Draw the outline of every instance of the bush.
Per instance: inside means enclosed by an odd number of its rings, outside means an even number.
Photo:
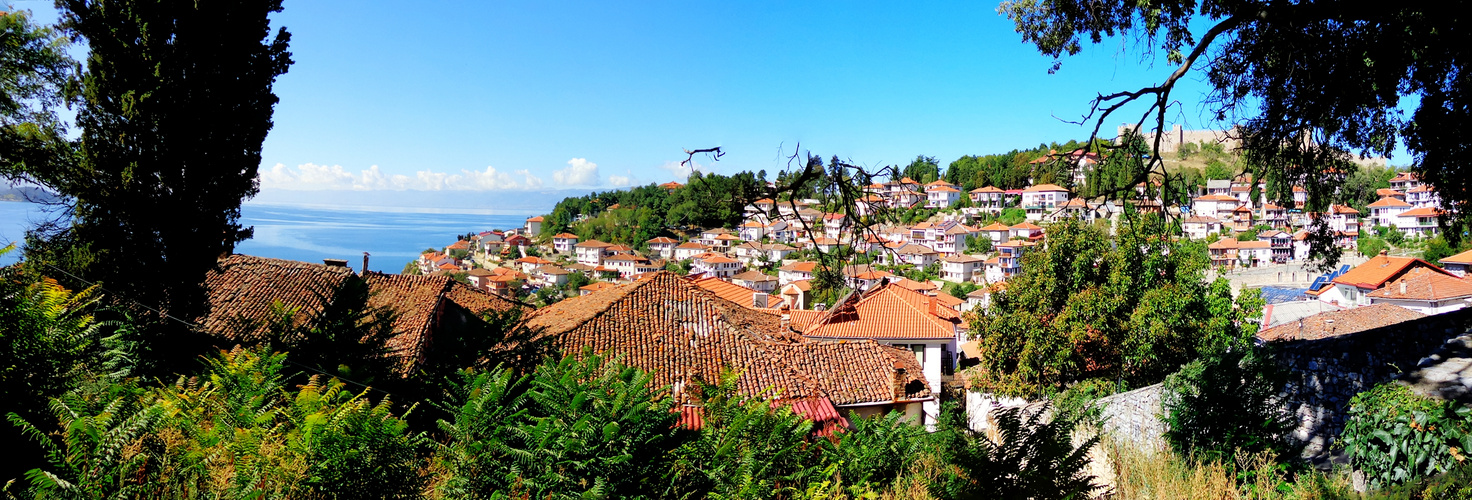
[[[1098,442],[1098,437],[1087,440],[1078,447],[1073,446],[1071,438],[1075,425],[1073,421],[1059,418],[1047,419],[1050,408],[1046,403],[1036,408],[1013,407],[997,411],[997,442],[967,429],[965,414],[949,404],[943,413],[938,434],[938,451],[949,465],[943,474],[931,483],[930,493],[941,499],[1002,498],[1084,498],[1098,487],[1085,471],[1089,463],[1088,453]]]
[[[1388,250],[1389,246],[1384,240],[1376,237],[1362,236],[1357,241],[1357,249],[1360,254],[1367,256],[1373,256],[1378,255],[1381,251]]]
[[[1363,471],[1372,488],[1382,488],[1419,478],[1443,473],[1466,460],[1467,450],[1472,449],[1472,409],[1455,402],[1438,403],[1418,396],[1401,384],[1388,382],[1357,395],[1351,400],[1348,418],[1340,441],[1355,467]]]
[[[1229,460],[1240,452],[1250,454],[1268,453],[1275,458],[1288,452],[1285,436],[1292,427],[1291,416],[1278,406],[1275,397],[1282,385],[1282,377],[1276,366],[1260,352],[1240,347],[1194,361],[1166,379],[1162,396],[1162,417],[1167,425],[1166,440],[1178,454],[1196,459]]]

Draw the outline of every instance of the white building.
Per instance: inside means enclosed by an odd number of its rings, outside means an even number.
[[[574,246],[574,258],[576,262],[592,267],[597,267],[603,264],[603,258],[605,257],[606,251],[611,244],[597,240],[589,240],[589,241],[578,243]]]
[[[579,240],[577,236],[569,233],[561,233],[553,236],[553,245],[555,253],[564,254],[572,254],[575,246]]]
[[[1024,189],[1021,195],[1021,204],[1027,215],[1027,220],[1037,221],[1054,212],[1057,206],[1067,202],[1071,195],[1066,188],[1052,184],[1041,184]]]
[[[977,281],[983,277],[983,259],[969,255],[959,254],[945,257],[941,259],[942,263],[941,268],[943,280],[960,283]]]
[[[1430,315],[1453,311],[1467,307],[1472,301],[1472,280],[1457,277],[1429,267],[1418,267],[1406,273],[1398,279],[1379,289],[1372,291],[1367,294],[1371,304],[1393,304],[1425,314]]]

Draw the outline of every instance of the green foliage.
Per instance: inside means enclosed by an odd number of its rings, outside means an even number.
[[[0,268],[0,415],[17,414],[23,418],[33,420],[48,416],[48,400],[64,393],[84,375],[84,363],[90,361],[98,346],[100,331],[104,326],[91,316],[97,300],[95,287],[75,293],[63,287],[54,280],[37,275],[26,264]],[[0,459],[0,472],[12,477],[37,463],[24,463],[34,457],[18,450],[31,451],[27,439],[13,432],[0,433],[0,448],[18,451]],[[13,245],[0,250],[0,256],[13,250]]]
[[[1190,363],[1166,379],[1161,400],[1162,418],[1167,425],[1166,440],[1179,455],[1199,460],[1231,461],[1240,452],[1251,454],[1269,453],[1276,458],[1286,458],[1287,446],[1286,435],[1293,427],[1291,415],[1277,405],[1275,398],[1284,381],[1283,375],[1265,354],[1240,343],[1231,350],[1206,356]]]
[[[585,274],[579,271],[574,271],[569,274],[568,281],[563,285],[563,289],[570,297],[578,294],[581,287],[591,284],[592,280]]]
[[[1441,236],[1437,236],[1426,240],[1422,253],[1422,259],[1432,263],[1436,263],[1442,259],[1454,255],[1460,252],[1454,248]]]
[[[1351,401],[1345,428],[1340,437],[1343,448],[1355,467],[1364,471],[1372,488],[1381,488],[1445,472],[1466,461],[1467,450],[1472,450],[1472,409],[1460,403],[1452,401],[1438,403],[1416,395],[1403,385],[1388,381],[1355,396]]]
[[[1059,418],[1092,423],[1097,422],[1102,412],[1103,407],[1090,404],[1097,399],[1121,392],[1126,389],[1115,380],[1095,378],[1081,381],[1072,385],[1051,399]]]
[[[65,102],[63,95],[73,62],[67,54],[69,41],[58,29],[36,25],[27,11],[18,11],[0,16],[0,145],[9,146],[0,149],[0,171],[9,175],[24,160],[25,150],[12,148],[38,138],[43,141],[59,139],[54,134],[61,131],[54,110]],[[26,137],[39,132],[43,137]]]
[[[807,439],[814,432],[813,423],[793,413],[790,408],[776,406],[765,400],[745,397],[737,393],[735,372],[726,372],[716,384],[696,383],[690,389],[704,418],[699,434],[675,450],[669,476],[670,489],[667,496],[682,498],[779,498],[794,494],[798,487],[820,478],[821,469],[807,445]]]
[[[938,180],[940,177],[939,165],[935,157],[929,157],[922,155],[918,155],[915,159],[901,170],[901,176],[909,178],[923,185]]]
[[[1367,256],[1373,256],[1377,255],[1382,251],[1388,250],[1389,246],[1383,239],[1365,235],[1360,237],[1357,241],[1357,249],[1360,254]]]
[[[990,237],[986,236],[975,236],[967,239],[965,252],[969,254],[984,254],[993,251],[993,243]]]
[[[398,354],[389,345],[389,340],[396,335],[395,324],[398,318],[397,310],[387,306],[373,306],[369,305],[370,291],[365,281],[348,279],[336,293],[314,289],[318,301],[327,306],[314,317],[302,318],[300,312],[275,304],[273,320],[264,326],[264,338],[251,338],[242,333],[239,338],[248,343],[265,343],[276,349],[292,352],[292,361],[320,373],[327,373],[363,383],[379,383],[397,378]],[[242,332],[256,332],[257,325],[241,324],[235,326]]]
[[[576,234],[581,241],[596,240],[642,247],[648,240],[658,236],[674,236],[670,229],[687,229],[721,227],[735,227],[741,222],[745,207],[761,197],[766,188],[766,173],[741,172],[730,176],[698,172],[692,173],[686,187],[669,191],[652,184],[624,190],[609,191],[562,199],[544,219],[543,237],[564,232]],[[574,223],[579,216],[587,216],[586,220]],[[610,210],[616,204],[619,208]]]
[[[1126,380],[1133,387],[1160,381],[1168,374],[1201,355],[1219,351],[1256,333],[1254,320],[1262,308],[1260,293],[1246,292],[1234,301],[1229,284],[1223,278],[1211,283],[1205,282],[1206,254],[1200,242],[1164,237],[1166,227],[1158,215],[1128,213],[1113,243],[1101,228],[1066,219],[1049,227],[1045,247],[1034,248],[1024,255],[1022,272],[1009,280],[1007,291],[994,295],[991,307],[974,317],[971,330],[982,346],[984,370],[976,382],[988,390],[1011,395],[1036,396],[1054,393],[1069,382],[1097,377]]]
[[[1219,160],[1212,160],[1207,163],[1203,172],[1204,177],[1209,180],[1226,180],[1231,179],[1234,175],[1232,168]]]
[[[930,453],[932,443],[924,427],[914,424],[913,419],[900,412],[891,412],[884,415],[864,419],[855,414],[850,414],[851,429],[837,435],[836,439],[817,441],[823,448],[825,462],[838,466],[837,473],[844,484],[855,485],[869,484],[880,488],[887,487],[908,470],[925,454]]]
[[[1382,237],[1390,244],[1400,248],[1405,242],[1405,234],[1397,228],[1393,224],[1385,228],[1385,230],[1382,234]]]
[[[1185,160],[1190,158],[1197,153],[1199,149],[1197,143],[1186,143],[1180,145],[1178,148],[1178,155],[1179,159]]]
[[[1002,210],[997,219],[999,223],[1010,226],[1022,223],[1026,220],[1026,210],[1019,208],[1007,208]]]
[[[999,440],[995,442],[966,428],[964,414],[952,407],[943,412],[941,428],[937,434],[938,449],[950,466],[930,486],[930,493],[938,499],[1018,498],[1084,499],[1097,488],[1094,477],[1086,474],[1089,450],[1099,443],[1097,435],[1076,447],[1071,443],[1075,422],[1058,418],[1048,421],[1044,417],[1049,407],[1045,404],[1038,409],[1015,407],[995,411]]]
[[[156,375],[166,374],[171,363],[190,360],[206,348],[198,336],[152,312],[166,309],[172,317],[197,318],[205,306],[201,282],[221,254],[229,253],[252,232],[239,223],[241,201],[257,194],[261,144],[272,126],[274,80],[292,64],[287,47],[290,36],[283,27],[272,37],[268,15],[281,10],[280,0],[130,4],[91,0],[69,0],[58,3],[63,28],[87,45],[85,67],[75,90],[77,138],[53,148],[54,156],[20,166],[19,173],[71,200],[62,225],[36,228],[27,235],[27,259],[61,267],[72,274],[104,285],[141,320],[152,321],[147,339]]]
[[[387,399],[372,405],[365,394],[349,394],[341,381],[313,378],[291,393],[284,388],[283,356],[262,349],[236,350],[211,359],[205,375],[169,386],[146,390],[126,381],[107,381],[86,385],[52,402],[52,411],[60,429],[54,436],[12,415],[11,420],[46,447],[50,466],[29,472],[26,477],[31,494],[47,498],[191,498],[206,493],[234,498],[290,498],[307,496],[409,498],[416,496],[421,484],[416,451],[424,438],[408,431],[407,423],[392,414]]]

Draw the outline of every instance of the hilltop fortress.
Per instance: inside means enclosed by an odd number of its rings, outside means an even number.
[[[1170,130],[1166,131],[1160,142],[1160,153],[1172,153],[1177,151],[1182,144],[1195,143],[1221,143],[1227,152],[1234,152],[1241,147],[1241,134],[1235,125],[1232,130],[1184,130],[1180,124],[1175,124]],[[1156,134],[1147,126],[1140,126],[1140,132],[1147,144],[1153,144]],[[1117,128],[1117,143],[1122,141],[1128,131],[1133,129],[1135,125],[1123,124]]]

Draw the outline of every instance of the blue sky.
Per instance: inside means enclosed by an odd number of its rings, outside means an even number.
[[[906,163],[918,153],[937,157],[945,164],[962,155],[993,153],[1085,136],[1090,130],[1058,119],[1077,119],[1094,95],[1159,82],[1172,68],[1145,60],[1116,40],[1066,60],[1058,74],[1047,74],[1051,61],[1023,42],[992,2],[568,2],[439,1],[407,2],[288,0],[274,22],[291,30],[294,65],[277,83],[276,126],[264,144],[262,172],[265,189],[508,189],[616,186],[684,178],[672,165],[683,157],[681,149],[720,146],[729,154],[709,167],[718,172],[783,168],[782,154],[794,147],[871,166]],[[1180,88],[1170,120],[1192,128],[1205,126],[1199,75]],[[17,4],[46,16],[50,1],[20,0]],[[1127,119],[1121,116],[1108,122],[1104,136]]]

